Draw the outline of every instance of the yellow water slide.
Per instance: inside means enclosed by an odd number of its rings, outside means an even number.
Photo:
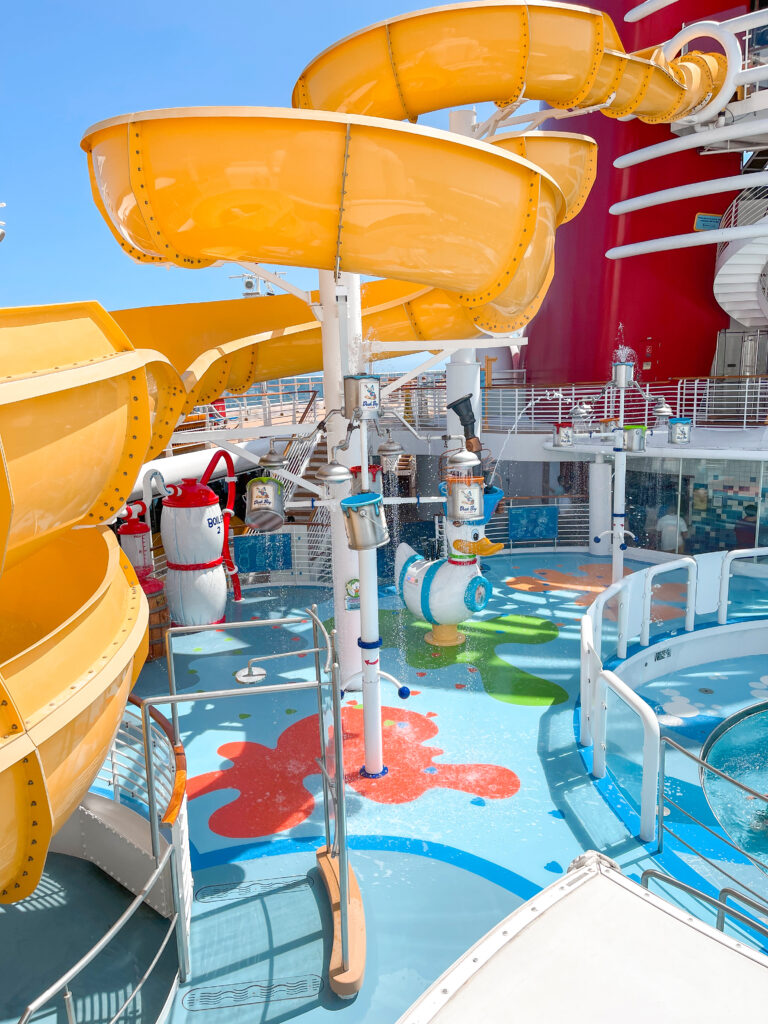
[[[610,18],[597,10],[552,3],[479,2],[427,9],[373,25],[330,47],[307,66],[293,90],[293,107],[307,113],[243,108],[154,111],[97,124],[84,138],[95,200],[120,245],[136,260],[200,268],[222,259],[348,270],[392,279],[367,284],[363,297],[365,336],[384,342],[416,339],[421,344],[522,328],[538,309],[553,275],[555,227],[579,213],[595,179],[596,145],[589,138],[562,132],[491,136],[486,144],[397,123],[435,110],[492,100],[501,108],[525,99],[544,101],[556,108],[600,108],[608,117],[636,116],[648,122],[675,121],[717,95],[726,69],[723,55],[691,53],[668,63],[659,48],[627,55]],[[138,345],[155,340],[159,321],[175,336],[168,353],[188,386],[188,407],[261,380],[321,369],[319,325],[300,302],[289,295],[280,301],[218,303],[119,311],[115,316]]]
[[[434,8],[381,23],[331,46],[304,70],[294,90],[294,109],[212,108],[155,111],[116,118],[94,126],[84,139],[95,202],[120,245],[135,260],[200,269],[219,260],[346,270],[380,279],[364,285],[365,333],[384,342],[410,340],[421,351],[442,340],[515,329],[534,315],[553,275],[555,228],[580,210],[595,178],[595,143],[582,136],[560,133],[500,136],[477,142],[410,123],[428,111],[491,100],[503,108],[524,96],[562,107],[601,105],[608,116],[636,115],[648,121],[675,120],[716,96],[725,72],[720,55],[689,54],[668,64],[658,50],[626,55],[610,18],[592,9],[555,4],[490,2]],[[263,380],[320,368],[319,324],[298,298],[279,298],[121,311],[112,318],[94,303],[0,311],[0,455],[0,806],[0,901],[16,900],[33,891],[50,837],[88,788],[115,732],[131,681],[144,658],[146,603],[107,523],[126,500],[144,460],[163,448],[179,416],[194,404]]]
[[[12,902],[31,894],[40,877],[51,836],[77,806],[103,762],[122,715],[128,693],[146,654],[147,606],[134,573],[106,522],[124,505],[144,460],[165,446],[185,400],[180,380],[164,355],[147,350],[136,351],[111,318],[95,302],[0,311],[0,564],[0,865],[0,902]]]

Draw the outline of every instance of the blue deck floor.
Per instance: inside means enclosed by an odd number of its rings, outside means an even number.
[[[574,741],[574,709],[578,691],[580,615],[611,574],[606,560],[580,554],[497,556],[486,561],[494,596],[459,651],[437,652],[424,643],[422,627],[400,613],[395,595],[382,596],[382,667],[408,684],[415,692],[403,703],[390,685],[382,691],[387,782],[360,784],[356,778],[360,713],[356,694],[345,695],[344,715],[350,843],[367,913],[368,951],[366,979],[359,997],[346,1004],[318,986],[328,957],[329,924],[322,894],[314,877],[314,851],[322,835],[321,781],[303,747],[314,729],[315,697],[309,693],[190,705],[181,710],[181,726],[189,763],[190,824],[197,891],[193,937],[193,978],[176,1001],[172,1021],[191,1021],[205,1002],[208,1020],[318,1020],[338,1010],[349,1023],[391,1024],[435,977],[500,918],[562,874],[583,849],[598,848],[618,860],[633,878],[650,862],[645,848],[633,840],[587,775]],[[179,640],[175,662],[180,692],[231,688],[235,671],[264,649],[301,651],[311,644],[311,626],[305,625],[208,634]],[[325,594],[294,588],[284,597],[255,589],[232,611],[235,618],[275,617],[317,601],[323,617],[332,614]],[[275,662],[269,679],[287,681],[314,676],[310,657]],[[147,666],[138,685],[140,696],[168,691],[163,662]],[[256,887],[235,889],[232,899],[210,902],[201,891],[227,884],[260,883]]]

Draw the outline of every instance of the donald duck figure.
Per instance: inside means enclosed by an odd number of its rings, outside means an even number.
[[[446,511],[444,522],[447,551],[447,557],[428,561],[407,544],[400,544],[396,552],[395,577],[398,593],[408,609],[418,618],[432,624],[432,630],[424,637],[428,643],[441,647],[458,646],[465,642],[466,636],[457,629],[457,625],[487,606],[492,590],[491,583],[481,574],[479,557],[494,555],[503,548],[503,544],[489,542],[484,529],[504,494],[498,487],[484,487],[482,478],[449,478]],[[451,516],[472,514],[473,506],[475,519],[458,519]]]

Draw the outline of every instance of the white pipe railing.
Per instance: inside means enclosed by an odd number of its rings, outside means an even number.
[[[690,183],[630,198],[614,204],[609,208],[610,214],[618,216],[664,204],[732,191],[743,191],[747,183],[749,187],[768,186],[768,172],[762,171],[747,176],[739,175]]]
[[[637,22],[674,4],[678,0],[644,0],[646,1],[633,8],[624,15],[624,21],[627,23]]]
[[[736,559],[755,558],[761,556],[768,556],[768,546],[748,549],[738,549],[726,553],[721,566],[717,619],[720,625],[724,625],[727,621],[731,573],[731,566]]]
[[[644,577],[643,601],[640,640],[641,645],[647,647],[650,643],[651,608],[653,595],[653,582],[657,576],[685,568],[687,573],[685,617],[685,631],[690,632],[694,630],[696,605],[696,592],[698,565],[693,557],[684,557],[670,562],[661,563],[645,570]],[[619,657],[626,657],[626,637],[624,638],[623,651],[620,634],[619,647]]]
[[[743,59],[741,47],[734,34],[729,29],[714,21],[702,21],[687,25],[662,47],[662,52],[667,61],[672,61],[686,44],[701,37],[714,39],[723,47],[727,62],[726,71],[722,85],[717,93],[697,111],[684,120],[698,123],[715,118],[728,105],[735,90],[739,73],[742,69]]]
[[[752,122],[737,121],[721,127],[696,131],[691,134],[678,137],[621,155],[614,162],[614,167],[622,169],[679,152],[729,141],[734,138],[743,139],[765,134],[765,124],[763,120]]]
[[[611,248],[605,252],[606,258],[614,260],[666,251],[732,242],[738,240],[768,237],[768,221],[751,225],[662,237]]]
[[[652,708],[617,676],[612,671],[602,670],[596,677],[592,706],[593,752],[592,776],[599,779],[604,778],[606,773],[607,708],[606,701],[606,692],[609,688],[625,705],[639,717],[643,730],[641,802],[639,838],[644,842],[651,842],[655,839],[661,738],[658,720]]]

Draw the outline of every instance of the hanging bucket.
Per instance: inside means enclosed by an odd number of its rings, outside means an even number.
[[[678,418],[670,418],[668,424],[668,438],[669,444],[678,445],[690,444],[691,434],[691,419],[687,417],[680,417]]]
[[[634,380],[635,372],[635,364],[632,362],[614,362],[612,365],[612,382],[614,387],[618,389],[625,389],[631,386]]]
[[[340,503],[344,518],[349,546],[352,550],[361,551],[375,549],[387,544],[390,538],[384,513],[382,496],[369,491],[343,498]]]
[[[572,447],[574,442],[573,429],[573,422],[561,422],[554,424],[554,428],[553,443],[554,447]]]
[[[600,442],[606,444],[612,444],[614,441],[614,433],[619,427],[619,422],[617,417],[609,417],[598,420],[600,435]]]
[[[624,435],[623,446],[625,451],[641,452],[646,450],[646,431],[647,429],[645,425],[625,425],[624,430]]]
[[[377,464],[369,464],[369,480],[371,493],[382,494],[382,466]],[[352,475],[351,493],[356,495],[363,493],[362,488],[362,475],[360,466],[353,466],[349,468]]]
[[[478,520],[482,520],[484,516],[484,483],[482,478],[454,479],[448,478],[447,485],[446,510],[447,520],[455,522],[466,522]]]
[[[283,526],[285,521],[283,489],[283,483],[271,477],[262,476],[251,479],[247,485],[245,521],[246,525],[265,533],[274,532]]]

